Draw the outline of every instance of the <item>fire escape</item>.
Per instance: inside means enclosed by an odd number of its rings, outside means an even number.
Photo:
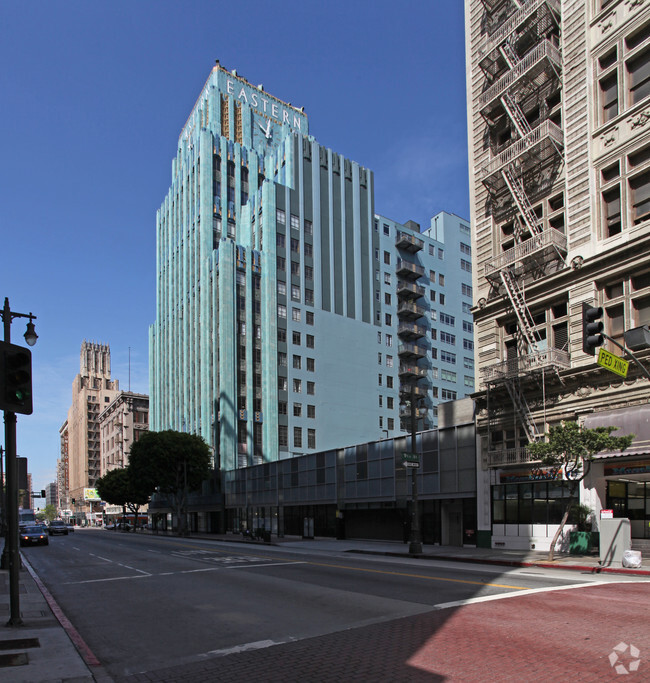
[[[500,442],[488,444],[488,466],[529,463],[530,457],[523,443],[541,438],[525,394],[542,389],[546,372],[558,378],[560,370],[569,367],[568,352],[546,346],[536,332],[534,320],[526,300],[526,284],[546,274],[549,268],[563,267],[567,249],[567,238],[565,232],[546,226],[533,204],[551,191],[553,174],[563,162],[564,138],[560,119],[549,115],[554,102],[559,103],[562,61],[559,46],[560,0],[482,0],[485,9],[488,34],[479,53],[479,65],[486,78],[486,86],[479,98],[479,111],[487,125],[491,153],[478,170],[489,195],[489,204],[496,224],[509,218],[513,221],[514,245],[498,253],[485,264],[484,275],[494,291],[504,297],[515,317],[517,343],[505,361],[483,368],[482,373],[487,389],[489,439],[503,419],[506,402],[500,394],[505,388],[514,408],[519,437],[514,443]]]
[[[396,265],[397,283],[398,346],[400,393],[402,403],[400,409],[400,423],[402,431],[410,431],[411,427],[410,421],[411,417],[410,407],[403,404],[414,396],[416,400],[427,397],[428,393],[425,383],[427,376],[427,369],[420,364],[420,360],[427,357],[427,349],[420,341],[426,337],[427,329],[420,321],[427,313],[427,309],[421,305],[426,293],[425,287],[417,284],[417,280],[426,273],[423,267],[404,258],[399,258]],[[402,252],[414,254],[424,248],[424,241],[407,232],[398,231],[396,237],[396,248]],[[420,421],[426,417],[426,409],[418,407],[415,417]]]

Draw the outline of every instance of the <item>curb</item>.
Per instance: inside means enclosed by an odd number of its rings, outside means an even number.
[[[593,574],[608,573],[638,576],[650,576],[650,570],[625,568],[605,567],[588,565],[568,564],[553,564],[549,562],[534,562],[511,560],[499,560],[491,558],[474,558],[443,555],[416,554],[412,555],[387,551],[373,551],[357,549],[353,549],[345,552],[364,554],[379,555],[398,557],[411,557],[419,559],[441,560],[515,567],[537,567],[547,569],[561,569],[585,572]]]

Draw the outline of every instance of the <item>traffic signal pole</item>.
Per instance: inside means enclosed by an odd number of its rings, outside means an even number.
[[[6,408],[6,396],[2,395],[0,400],[4,409],[5,435],[6,491],[5,506],[5,512],[7,524],[4,550],[2,556],[2,569],[9,569],[10,616],[7,626],[19,626],[23,623],[20,614],[19,579],[20,571],[18,501],[18,478],[16,436],[16,412]],[[35,317],[31,313],[25,314],[10,311],[8,298],[4,299],[4,306],[0,311],[4,325],[4,342],[11,344],[11,325],[13,318],[20,317],[29,318],[25,339],[30,346],[34,344],[37,338],[32,321]],[[31,413],[31,394],[29,412]]]

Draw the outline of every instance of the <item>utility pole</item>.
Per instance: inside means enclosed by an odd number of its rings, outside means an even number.
[[[420,467],[410,467],[411,471],[411,526],[409,544],[409,554],[422,554],[422,545],[419,524],[419,507],[418,500],[417,469]],[[411,420],[411,454],[416,455],[417,404],[416,399],[416,386],[414,381],[411,385],[411,398],[410,402]]]

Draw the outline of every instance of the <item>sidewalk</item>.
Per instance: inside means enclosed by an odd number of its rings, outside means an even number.
[[[7,570],[0,571],[0,679],[5,683],[86,683],[110,680],[92,654],[84,649],[84,643],[58,607],[39,578],[23,558],[23,568],[20,573],[19,585],[22,626],[6,627],[10,614],[9,575]],[[641,570],[600,568],[597,556],[580,556],[558,555],[552,563],[546,562],[546,553],[475,548],[466,547],[424,546],[422,554],[409,556],[407,544],[387,541],[353,540],[337,540],[329,538],[304,539],[295,535],[281,538],[273,537],[271,545],[301,548],[319,552],[342,552],[384,555],[397,557],[493,564],[505,566],[528,566],[549,567],[586,572],[606,572],[637,576],[650,576],[650,560],[644,557]],[[267,543],[249,540],[234,534],[212,535],[193,534],[190,538],[220,542],[236,542],[262,549]]]

